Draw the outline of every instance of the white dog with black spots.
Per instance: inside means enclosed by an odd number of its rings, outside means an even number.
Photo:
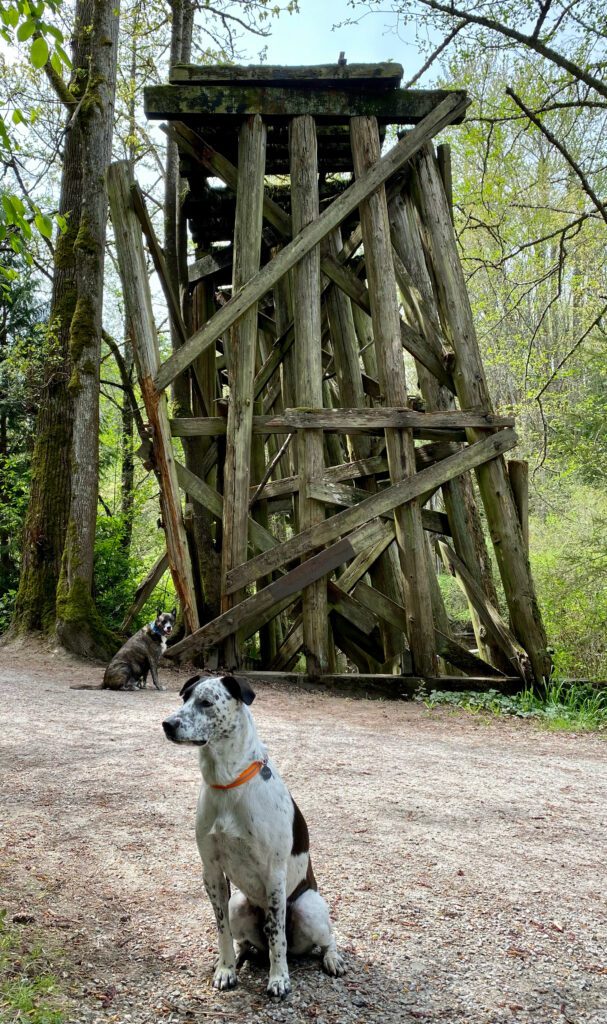
[[[283,999],[290,991],[287,952],[298,956],[320,946],[323,969],[332,976],[341,976],[346,968],[337,950],[326,903],[318,892],[310,860],[308,831],[304,818],[277,771],[257,733],[249,707],[255,695],[246,679],[231,675],[191,678],[181,690],[184,705],[162,723],[166,736],[175,743],[198,746],[203,781],[197,807],[196,838],[203,866],[204,884],[214,911],[218,930],[219,958],[212,983],[216,989],[231,989],[237,982],[236,968],[251,954],[269,952],[270,970],[267,992]],[[238,888],[230,897],[230,883]],[[239,944],[236,959],[233,939]]]

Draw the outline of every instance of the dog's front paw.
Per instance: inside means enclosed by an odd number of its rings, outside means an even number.
[[[336,950],[329,950],[324,955],[322,961],[323,970],[329,975],[335,977],[339,977],[345,974],[347,969],[344,960]]]
[[[237,981],[236,970],[234,966],[227,966],[219,965],[215,971],[213,979],[213,987],[219,990],[226,990],[236,987]]]
[[[267,989],[268,995],[278,998],[283,999],[290,993],[291,989],[290,981],[288,973],[287,973],[274,976],[270,976]]]

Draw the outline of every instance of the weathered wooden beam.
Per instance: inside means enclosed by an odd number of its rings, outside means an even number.
[[[475,327],[444,190],[431,148],[426,146],[415,161],[416,179],[419,183],[417,198],[432,261],[443,318],[447,326],[456,354],[453,379],[462,409],[482,408],[491,411],[491,399],[477,341]],[[477,477],[514,631],[529,656],[537,682],[542,683],[550,674],[551,662],[547,649],[547,641],[519,520],[504,460],[499,458],[477,472]],[[468,436],[474,438],[479,435],[471,429]]]
[[[316,245],[294,266],[292,276],[295,347],[296,401],[301,406],[312,404],[319,407],[323,405],[320,288],[320,249]],[[316,130],[313,117],[306,115],[294,118],[290,125],[289,142],[291,177],[291,204],[294,236],[319,218],[319,205]],[[329,659],[328,616],[326,583],[318,579],[305,589],[302,598],[303,627],[307,669],[310,675],[319,675],[327,670]],[[322,429],[315,429],[298,434],[298,461],[300,481],[298,512],[300,529],[313,528],[325,520],[324,505],[308,495],[309,479],[321,476],[324,469],[324,452]]]
[[[364,175],[355,182],[344,192],[314,221],[303,230],[289,243],[219,310],[203,328],[190,337],[187,343],[163,364],[155,379],[155,387],[161,391],[195,358],[207,347],[212,344],[254,303],[273,287],[275,283],[332,230],[346,218],[364,199],[404,165],[425,143],[466,109],[469,100],[462,94],[451,94],[402,139]]]
[[[159,368],[159,352],[140,224],[133,207],[132,194],[132,174],[126,160],[111,165],[108,172],[108,191],[126,313],[137,364],[140,386],[149,422],[152,428],[154,461],[160,480],[160,503],[171,572],[187,628],[194,633],[198,625],[193,579],[172,448],[166,398],[154,389],[153,379]]]
[[[253,387],[258,327],[257,306],[254,302],[231,329],[228,344],[228,377],[230,388],[230,400],[228,406],[226,460],[224,474],[221,610],[225,612],[243,596],[225,591],[224,580],[231,569],[246,560],[249,516],[248,499],[251,465],[251,450],[254,398]],[[259,269],[262,231],[262,207],[264,188],[266,130],[260,115],[246,118],[239,130],[239,173],[241,182],[246,182],[246,186],[238,190],[234,234],[233,293],[238,292]],[[237,668],[241,661],[241,652],[236,635],[231,635],[224,647],[224,663],[227,668]]]
[[[516,640],[501,617],[497,609],[488,601],[479,585],[453,550],[444,542],[439,541],[438,546],[446,569],[456,580],[469,601],[473,604],[484,626],[491,635],[494,641],[502,650],[515,671],[524,679],[531,681],[531,667],[527,657],[517,644]]]
[[[447,480],[513,448],[517,442],[514,430],[504,430],[466,448],[434,465],[371,496],[356,506],[339,513],[313,528],[307,529],[279,545],[272,551],[256,557],[233,570],[226,582],[230,590],[237,590],[258,578],[344,534],[378,516],[439,486]]]
[[[464,412],[456,410],[421,412],[404,406],[384,407],[370,408],[340,408],[332,410],[307,408],[285,409],[283,416],[285,421],[295,429],[312,429],[337,430],[347,433],[351,428],[378,430],[389,428],[426,430],[475,428],[484,429],[495,429],[515,426],[514,416],[502,416],[481,412]]]
[[[528,472],[528,461],[512,459],[507,461],[508,474],[522,532],[523,540],[527,556],[529,555],[529,495]]]
[[[252,429],[254,433],[267,433],[287,434],[297,430],[320,430],[354,435],[364,433],[381,433],[387,428],[410,429],[416,439],[443,437],[445,441],[465,439],[464,429],[474,426],[484,430],[513,426],[513,417],[486,416],[480,413],[455,411],[422,413],[405,408],[388,409],[376,407],[372,409],[355,409],[351,410],[287,409],[280,415],[253,416]],[[172,436],[219,436],[226,433],[227,423],[225,417],[178,417],[171,420]]]
[[[195,499],[221,523],[224,519],[224,497],[213,488],[180,463],[176,462],[177,479],[181,488]],[[267,551],[278,543],[271,532],[255,521],[251,516],[247,518],[247,530],[248,538],[252,548],[257,551]]]
[[[120,627],[122,631],[126,631],[137,614],[151,595],[169,566],[168,554],[165,550],[156,560],[145,577],[138,586],[136,590],[134,599]]]
[[[190,284],[194,284],[203,279],[227,267],[231,266],[232,262],[232,251],[231,246],[222,251],[218,250],[203,257],[188,265],[188,280]]]
[[[346,124],[350,118],[363,115],[375,116],[380,124],[418,124],[447,99],[455,97],[461,108],[452,123],[462,123],[467,103],[466,91],[428,90],[403,90],[397,89],[373,93],[363,88],[357,90],[334,87],[312,91],[307,84],[289,87],[227,84],[215,86],[196,83],[192,84],[149,86],[144,89],[144,108],[147,119],[156,120],[209,116],[233,119],[259,114],[270,121],[275,118],[294,118],[298,116],[313,116],[319,123]]]
[[[303,66],[265,65],[238,66],[234,65],[196,65],[188,63],[172,65],[169,75],[169,83],[190,82],[200,84],[223,83],[238,83],[242,85],[266,85],[294,83],[305,83],[306,88],[313,89],[318,84],[321,88],[338,87],[346,88],[351,81],[356,88],[377,89],[390,89],[398,87],[403,75],[403,67],[399,63],[385,62],[376,64],[351,63]]]
[[[308,487],[308,493],[315,498],[328,504],[334,504],[349,507],[354,506],[369,497],[369,492],[363,489],[342,484],[320,481],[311,481]],[[445,514],[437,511],[421,509],[423,529],[446,536],[450,536],[450,530],[448,518]],[[385,517],[393,519],[394,512],[386,512]]]
[[[420,691],[429,694],[434,691],[455,691],[467,690],[481,692],[493,689],[498,689],[505,693],[513,693],[521,688],[520,676],[509,677],[482,676],[472,677],[463,676],[447,677],[424,677],[412,675],[397,675],[382,673],[325,674],[320,679],[308,680],[305,675],[293,672],[247,671],[247,677],[253,681],[266,681],[271,683],[302,684],[314,683],[349,690],[366,690],[399,696],[416,697]]]
[[[407,395],[404,365],[400,336],[400,321],[390,238],[386,193],[383,185],[361,202],[359,207],[380,388],[387,406],[406,406]],[[431,597],[426,571],[426,557],[420,505],[416,498],[406,504],[395,507],[395,525],[406,610],[406,631],[415,671],[433,674],[437,670]],[[356,178],[364,176],[380,158],[380,142],[376,120],[365,110],[365,116],[353,117],[350,126],[352,151]],[[404,480],[411,483],[416,474],[414,443],[411,430],[390,427],[385,429],[387,457],[392,485]]]
[[[283,600],[301,592],[313,582],[326,576],[344,562],[354,558],[368,543],[368,531],[365,524],[361,529],[356,531],[298,565],[283,576],[244,600],[169,649],[170,657],[176,657],[185,654],[190,655],[206,647],[217,645],[239,630],[258,629],[264,615],[271,611],[275,614],[275,606]]]

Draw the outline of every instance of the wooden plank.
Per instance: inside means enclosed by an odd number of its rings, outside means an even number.
[[[382,430],[387,428],[410,429],[417,428],[418,435],[422,436],[425,429],[461,429],[474,427],[480,429],[494,429],[515,426],[514,416],[498,416],[494,414],[478,412],[463,412],[456,410],[422,412],[406,407],[384,407],[371,408],[340,408],[331,410],[306,408],[284,409],[283,420],[295,429],[318,429],[348,432],[353,428],[375,430]]]
[[[508,429],[488,437],[421,471],[411,478],[399,482],[371,496],[353,508],[344,510],[311,529],[305,530],[264,555],[256,557],[232,571],[226,584],[232,590],[238,589],[273,570],[304,555],[378,516],[439,486],[447,480],[514,447],[517,441],[514,431]]]
[[[239,630],[258,628],[264,614],[273,609],[279,602],[302,591],[313,582],[327,575],[344,562],[354,558],[368,543],[368,531],[365,526],[354,532],[294,568],[286,574],[232,608],[170,648],[170,657],[179,657],[184,654],[191,655],[207,647],[217,645]]]
[[[390,407],[405,407],[407,400],[406,380],[400,336],[400,319],[394,272],[385,187],[382,185],[377,191],[363,200],[359,207],[379,382],[385,403]],[[415,500],[395,507],[395,525],[406,610],[406,632],[415,672],[434,673],[438,667],[435,649],[431,596],[427,573],[425,545],[419,500]],[[355,176],[359,178],[369,171],[380,158],[380,142],[376,119],[365,111],[365,116],[353,117],[350,127]],[[403,480],[411,482],[416,474],[414,443],[411,430],[390,427],[385,430],[387,456],[391,481],[394,485]]]
[[[120,627],[122,631],[126,631],[137,614],[151,595],[169,566],[168,552],[164,551],[151,567],[146,576],[138,586],[136,590],[134,599]]]
[[[528,461],[511,459],[506,463],[509,478],[520,524],[525,548],[528,558],[529,552],[529,506],[528,473]]]
[[[169,83],[190,82],[200,84],[225,83],[238,83],[242,85],[271,85],[277,83],[305,83],[307,88],[314,88],[317,82],[321,87],[340,86],[344,88],[351,82],[358,88],[397,88],[403,76],[403,67],[399,63],[387,62],[375,64],[345,63],[299,66],[269,65],[197,65],[186,63],[172,65],[169,75]]]
[[[228,380],[230,388],[230,400],[228,404],[226,459],[224,473],[221,609],[225,613],[243,595],[225,592],[224,581],[230,570],[247,558],[248,523],[249,517],[248,495],[250,482],[252,427],[254,401],[253,386],[258,329],[257,306],[254,302],[231,329],[228,344]],[[265,162],[266,130],[260,115],[245,119],[240,129],[239,142],[239,179],[247,185],[237,191],[234,237],[233,292],[237,293],[258,270],[260,261]],[[242,655],[236,634],[231,635],[224,647],[223,658],[225,666],[230,669],[239,667]]]
[[[177,478],[180,486],[185,492],[193,497],[219,521],[223,523],[224,513],[224,498],[213,488],[180,463],[176,462]],[[253,549],[259,551],[267,551],[278,543],[271,533],[249,516],[247,522],[247,531],[250,544]]]
[[[187,331],[183,319],[180,304],[177,296],[171,285],[163,250],[159,243],[146,207],[141,190],[137,182],[133,182],[131,189],[132,204],[148,244],[149,251],[164,294],[170,316],[182,344],[187,340]]]
[[[369,497],[369,492],[359,488],[337,483],[318,481],[312,481],[308,487],[308,494],[328,504],[334,504],[349,507],[354,506]],[[450,536],[450,530],[448,518],[445,514],[437,511],[421,509],[423,529],[442,535]],[[385,517],[394,519],[394,512],[387,512]]]
[[[452,375],[462,409],[482,408],[491,411],[491,399],[477,341],[473,317],[444,190],[436,165],[431,147],[426,147],[415,162],[416,181],[419,185],[417,197],[434,270],[441,310],[457,356]],[[499,459],[477,471],[477,477],[514,631],[530,657],[535,678],[540,685],[550,674],[551,662],[547,649],[547,641],[517,512],[504,461]],[[472,429],[468,434],[472,438],[478,436]]]
[[[258,301],[289,270],[357,207],[361,201],[401,168],[425,143],[466,109],[469,101],[461,94],[451,94],[402,139],[363,176],[356,181],[334,201],[325,211],[294,238],[212,317],[206,325],[189,338],[187,343],[163,364],[155,379],[155,387],[161,391],[195,358],[222,335],[253,303]]]
[[[385,430],[387,417],[382,417],[380,409],[369,410],[370,416],[365,419],[363,410],[354,410],[353,416],[347,419],[342,415],[343,410],[337,409],[320,412],[316,410],[304,411],[287,410],[281,415],[253,416],[252,433],[273,434],[290,434],[296,429],[318,429],[351,435],[370,433],[380,434]],[[415,439],[441,438],[439,443],[465,440],[464,427],[460,427],[456,418],[454,425],[449,428],[447,414],[440,420],[433,421],[432,414],[415,413],[408,409],[402,416],[396,412],[393,417],[395,422],[408,423]],[[220,436],[226,434],[227,424],[225,417],[210,417],[177,417],[170,420],[172,434],[179,437],[202,436]],[[460,414],[472,420],[476,414]],[[503,423],[513,422],[509,417],[503,417]],[[373,425],[373,417],[375,413],[377,422]],[[480,415],[475,418],[479,421],[483,419]]]
[[[273,684],[296,685],[308,686],[312,684],[333,687],[343,690],[364,690],[372,692],[380,692],[388,695],[413,698],[421,692],[429,694],[433,691],[448,691],[455,692],[465,690],[480,692],[496,689],[509,694],[514,693],[521,689],[520,676],[509,677],[483,676],[471,677],[464,676],[424,677],[413,675],[397,675],[382,673],[366,673],[326,674],[319,679],[309,680],[306,676],[299,673],[249,670],[246,676],[253,682],[267,682]]]
[[[292,286],[295,339],[295,373],[296,401],[299,406],[315,405],[319,408],[323,405],[320,290],[320,249],[317,245],[293,267]],[[293,119],[289,132],[291,183],[291,206],[294,236],[319,218],[319,207],[316,129],[314,119],[307,114]],[[310,675],[320,675],[328,669],[329,657],[328,613],[326,584],[320,579],[304,590],[302,597],[303,628],[307,670]],[[310,496],[307,489],[310,479],[321,476],[324,469],[324,450],[322,429],[314,428],[298,435],[297,444],[300,482],[298,512],[300,529],[313,528],[325,520],[324,505]]]
[[[153,378],[159,367],[159,351],[140,225],[132,203],[132,173],[126,160],[111,164],[108,173],[108,191],[126,313],[137,364],[140,386],[153,436],[153,449],[155,465],[160,481],[160,503],[171,572],[187,629],[194,632],[198,626],[193,579],[173,454],[166,398],[157,392],[153,384]]]
[[[521,678],[529,681],[531,677],[531,668],[527,656],[520,650],[514,637],[501,617],[497,609],[488,601],[479,585],[453,550],[444,542],[439,541],[438,545],[447,571],[455,578],[468,599],[474,606],[483,624],[494,640],[501,648],[514,670],[520,674]]]
[[[146,117],[151,120],[171,120],[191,117],[212,116],[213,120],[222,117],[230,120],[260,114],[271,124],[274,119],[312,116],[320,123],[347,124],[350,118],[363,115],[375,116],[380,124],[418,124],[447,99],[455,97],[462,108],[452,123],[462,123],[467,102],[466,91],[428,90],[404,90],[398,89],[374,92],[364,89],[334,87],[311,90],[307,84],[286,87],[230,84],[218,85],[188,84],[149,86],[144,89],[144,109]]]
[[[188,265],[188,280],[190,284],[194,284],[199,281],[227,267],[231,266],[232,262],[232,248],[227,246],[224,251],[216,250],[199,259]]]

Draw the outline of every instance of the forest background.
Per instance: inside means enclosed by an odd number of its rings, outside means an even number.
[[[119,8],[106,0],[16,2],[0,4],[3,44],[0,54],[0,147],[2,204],[0,218],[0,632],[56,631],[71,649],[109,644],[133,598],[135,588],[163,549],[156,479],[133,454],[140,444],[125,382],[133,374],[111,232],[86,159],[129,159],[142,185],[159,234],[170,250],[177,179],[174,157],[142,115],[142,88],[167,79],[170,60],[259,62],[270,33],[297,33],[297,5],[292,3],[129,0]],[[607,411],[605,314],[607,309],[605,189],[607,90],[605,83],[607,12],[592,0],[443,4],[435,0],[392,0],[389,4],[352,2],[342,12],[333,4],[329,17],[343,26],[330,37],[335,60],[348,22],[381,25],[385,58],[405,64],[407,84],[467,89],[474,101],[464,124],[441,136],[452,144],[456,231],[490,386],[499,412],[516,414],[520,441],[518,457],[530,460],[531,561],[558,673],[566,676],[604,678],[607,672],[607,499],[605,415]],[[173,603],[168,573],[139,622],[150,617],[152,605]],[[105,67],[102,41],[118,31],[117,68]],[[172,338],[161,302],[156,312],[161,344],[168,356]],[[445,576],[444,585],[450,614],[463,617],[466,610]],[[78,139],[98,138],[104,122],[113,129],[97,148],[76,151]],[[52,481],[65,488],[43,511]],[[347,54],[350,60],[380,60],[361,51]],[[297,62],[319,62],[313,46]],[[58,527],[42,536],[41,517]],[[74,601],[87,617],[72,621]],[[298,0],[303,15],[317,0]],[[68,191],[80,182],[77,200]]]

